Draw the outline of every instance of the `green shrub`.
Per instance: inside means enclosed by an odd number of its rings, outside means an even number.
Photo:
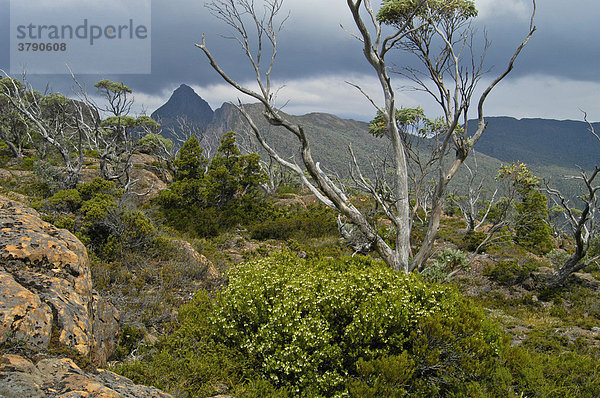
[[[156,229],[149,218],[139,210],[130,210],[118,202],[123,190],[116,188],[114,183],[97,178],[90,182],[81,184],[74,189],[63,190],[56,193],[45,201],[41,206],[46,213],[45,218],[60,228],[66,228],[75,233],[81,241],[103,259],[113,259],[122,254],[123,250],[140,250],[149,246],[154,236]]]
[[[506,364],[514,378],[515,390],[525,397],[561,398],[565,397],[594,398],[600,396],[600,366],[596,358],[576,353],[562,350],[558,352],[542,353],[529,350],[523,347],[516,346],[510,348],[505,352],[504,357]]]
[[[491,279],[503,285],[509,286],[520,283],[529,277],[530,273],[539,270],[539,264],[533,260],[526,260],[520,264],[518,260],[503,260],[489,266],[484,269],[484,275],[488,276]]]
[[[427,280],[435,282],[444,282],[448,281],[448,273],[454,270],[465,268],[469,261],[468,256],[463,252],[461,250],[449,248],[445,248],[442,252],[438,253],[433,263],[421,272],[421,276]]]
[[[283,183],[277,188],[277,194],[281,196],[283,196],[287,194],[297,195],[301,193],[301,185],[297,186]]]
[[[229,285],[218,297],[213,323],[218,341],[232,348],[238,348],[251,360],[254,367],[276,386],[291,388],[296,396],[333,396],[346,391],[348,381],[353,380],[349,389],[376,386],[378,381],[360,378],[370,370],[390,365],[392,373],[409,378],[411,383],[419,383],[418,391],[467,391],[465,385],[487,377],[488,367],[495,365],[502,342],[498,331],[484,325],[482,314],[465,302],[454,289],[424,283],[417,275],[394,272],[382,263],[363,257],[341,260],[302,260],[293,255],[284,253],[269,258],[252,261],[237,268],[229,274]],[[471,352],[473,345],[478,346],[476,355]],[[448,377],[459,369],[458,376]],[[437,350],[428,351],[433,344]],[[473,365],[463,371],[465,364]],[[457,335],[466,340],[457,341]]]
[[[348,384],[350,396],[363,398],[378,397],[510,397],[512,376],[502,362],[501,353],[506,345],[506,341],[496,325],[484,319],[481,311],[464,302],[456,303],[460,309],[451,317],[438,313],[425,319],[411,335],[409,348],[399,355],[383,357],[369,361],[359,360],[357,367],[357,377],[352,378]]]
[[[170,226],[182,232],[191,233],[198,237],[214,236],[239,224],[255,223],[261,219],[265,219],[265,211],[269,212],[269,206],[265,204],[260,195],[260,184],[267,179],[260,167],[259,161],[260,157],[256,154],[242,155],[235,142],[235,133],[229,132],[223,136],[217,155],[208,162],[202,154],[202,149],[194,137],[190,138],[181,149],[174,163],[177,170],[174,177],[174,181],[167,189],[160,192],[156,200],[162,213]]]
[[[63,190],[56,193],[51,197],[47,201],[47,207],[51,207],[54,211],[70,212],[72,213],[76,211],[81,207],[82,203],[81,195],[78,190],[74,189],[66,189],[68,190]]]
[[[474,252],[483,242],[487,236],[487,234],[483,232],[479,231],[472,231],[465,235],[462,240],[462,247],[466,250],[470,252]]]
[[[101,178],[96,178],[90,182],[79,184],[76,188],[79,192],[83,201],[87,201],[95,197],[100,194],[103,194],[111,196],[115,198],[120,198],[123,192],[122,189],[117,188],[114,182],[105,180]]]
[[[75,218],[72,216],[63,216],[65,217],[60,217],[56,219],[52,222],[57,228],[61,228],[66,229],[72,232],[76,231],[75,230]]]
[[[33,171],[34,169],[34,165],[36,161],[36,158],[32,156],[27,156],[29,157],[24,157],[20,163],[19,168],[22,170]]]
[[[125,358],[137,349],[144,336],[144,331],[139,328],[129,324],[125,324],[121,329],[118,343],[113,356],[115,360],[122,360]]]
[[[110,211],[115,211],[118,207],[114,197],[108,194],[101,193],[85,201],[82,205],[80,210],[82,214],[88,221],[93,222],[99,222],[105,219]]]
[[[271,397],[287,397],[286,391],[276,391],[274,387],[250,368],[247,360],[236,350],[214,341],[212,337],[212,327],[209,320],[213,311],[213,304],[206,292],[198,292],[190,303],[179,308],[178,322],[173,325],[173,330],[158,341],[156,345],[146,352],[141,351],[142,360],[121,363],[113,370],[141,384],[152,385],[163,390],[168,391],[179,397],[206,397],[229,392],[236,396]]]
[[[173,148],[173,144],[172,140],[166,138],[159,134],[153,133],[148,133],[141,138],[138,142],[138,144],[140,147],[140,152],[151,154],[156,153],[160,153],[164,151],[170,152]]]
[[[323,206],[312,206],[307,209],[299,208],[292,208],[288,209],[284,212],[271,212],[271,218],[251,226],[249,229],[251,233],[251,238],[260,240],[273,239],[286,240],[290,239],[305,240],[311,238],[319,238],[331,235],[338,235],[338,230],[334,212]]]

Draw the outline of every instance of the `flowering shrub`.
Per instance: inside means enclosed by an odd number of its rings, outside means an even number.
[[[341,260],[302,260],[291,254],[284,254],[249,262],[233,270],[229,275],[229,285],[218,297],[212,321],[215,333],[220,342],[243,351],[275,386],[288,386],[300,396],[333,396],[347,392],[347,383],[360,370],[377,359],[395,356],[403,359],[402,364],[412,366],[399,371],[409,378],[418,375],[419,358],[405,359],[415,353],[407,353],[417,337],[427,334],[420,325],[431,325],[426,320],[434,319],[439,323],[465,309],[460,296],[454,289],[425,283],[416,275],[408,275],[395,272],[381,262],[364,257]],[[475,329],[481,328],[481,318],[472,315]]]

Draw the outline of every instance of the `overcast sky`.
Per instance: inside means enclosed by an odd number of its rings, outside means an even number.
[[[598,122],[600,117],[600,0],[538,0],[538,11],[535,23],[538,30],[518,61],[514,71],[492,94],[487,103],[487,115],[581,120],[581,109],[587,111],[590,119]],[[285,31],[280,35],[278,60],[272,75],[277,84],[285,86],[278,96],[280,104],[288,101],[285,110],[290,113],[326,112],[368,121],[375,111],[362,95],[344,82],[349,81],[359,84],[375,98],[379,98],[379,88],[374,74],[362,56],[359,42],[339,27],[341,23],[351,31],[353,26],[345,0],[286,0],[286,8],[291,13]],[[152,0],[151,40],[152,48],[151,75],[78,75],[79,79],[93,92],[93,83],[105,78],[124,82],[134,90],[137,110],[146,109],[149,114],[167,100],[173,90],[183,83],[190,85],[215,109],[225,101],[237,100],[238,94],[223,83],[194,44],[206,33],[208,46],[225,69],[242,82],[251,82],[252,74],[236,44],[218,36],[228,32],[228,28],[210,14],[201,0]],[[489,79],[501,70],[528,30],[531,2],[527,0],[475,0],[480,13],[475,24],[481,34],[485,28],[492,43],[487,58],[487,65],[492,68]],[[9,35],[10,17],[9,0],[0,0],[0,37],[7,39],[0,40],[0,69],[10,69]],[[53,90],[69,95],[71,82],[68,75],[33,75],[28,76],[38,90],[49,84]],[[428,114],[440,113],[430,100],[411,91],[399,91],[398,105],[409,106],[422,105]],[[64,10],[65,20],[69,15],[69,3],[80,4],[88,0],[54,0],[54,4]],[[46,0],[12,0],[29,3],[33,8]],[[112,54],[106,55],[127,59],[128,54]],[[400,89],[405,83],[398,79],[396,86]]]

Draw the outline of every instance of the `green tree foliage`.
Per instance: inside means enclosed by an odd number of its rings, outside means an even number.
[[[247,196],[255,196],[261,183],[266,181],[266,177],[259,164],[260,156],[254,153],[242,156],[235,142],[236,138],[235,133],[229,132],[223,136],[217,155],[211,161],[208,167],[209,193],[208,197],[213,206],[220,208],[225,206],[231,201],[236,198]]]
[[[516,204],[516,213],[517,215],[515,228],[516,240],[519,244],[538,254],[545,254],[549,252],[553,249],[552,234],[552,229],[548,223],[548,214],[547,197],[537,190],[532,190],[525,195],[520,202]]]
[[[396,109],[396,122],[401,132],[411,129],[411,132],[424,134],[425,130],[421,123],[429,121],[425,116],[424,111],[419,107],[415,108],[406,108]],[[376,117],[369,123],[369,133],[377,137],[382,137],[387,133],[388,129],[383,112],[378,110]]]
[[[515,204],[515,217],[514,221],[515,237],[516,242],[536,253],[543,254],[550,252],[553,248],[552,239],[552,229],[548,223],[548,214],[547,197],[538,190],[540,180],[522,163],[516,163],[512,162],[502,166],[499,171],[497,178],[510,181],[510,184],[516,189],[518,201]]]
[[[516,162],[511,162],[508,164],[502,165],[500,168],[496,179],[503,180],[508,180],[512,186],[516,188],[520,193],[524,194],[539,186],[540,179],[531,172],[524,163]]]
[[[155,133],[148,133],[142,137],[139,141],[140,150],[141,152],[153,154],[158,150],[163,148],[167,151],[171,151],[173,148],[173,143],[171,139],[166,138],[159,134]]]
[[[200,236],[210,236],[236,224],[266,218],[265,214],[256,214],[269,210],[263,206],[259,196],[260,184],[265,181],[266,177],[259,164],[260,157],[256,154],[242,155],[236,145],[235,133],[229,131],[222,139],[216,155],[209,162],[204,156],[196,138],[192,137],[183,145],[174,163],[176,169],[174,181],[167,190],[161,192],[157,200],[163,213],[171,224],[178,229],[194,233]]]
[[[174,181],[182,181],[188,179],[197,180],[201,179],[204,175],[207,163],[209,163],[203,154],[203,150],[200,146],[196,137],[192,135],[184,144],[180,150],[174,164],[176,168],[176,172],[174,177]]]
[[[381,22],[396,26],[402,26],[408,23],[411,26],[418,26],[420,22],[424,22],[429,20],[438,22],[449,21],[461,21],[477,16],[478,12],[475,6],[475,2],[470,0],[384,0],[377,15],[377,19]]]

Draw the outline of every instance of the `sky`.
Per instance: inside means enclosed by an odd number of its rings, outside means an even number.
[[[490,116],[510,116],[518,118],[542,118],[582,120],[584,110],[591,121],[600,121],[600,26],[597,20],[600,15],[600,0],[538,0],[535,24],[538,30],[517,61],[514,71],[493,91],[486,103],[486,114]],[[102,79],[122,81],[134,91],[135,111],[151,113],[168,99],[173,90],[183,83],[188,84],[216,110],[224,101],[248,101],[225,83],[212,69],[201,51],[194,46],[205,32],[207,45],[224,69],[242,83],[252,85],[253,73],[236,43],[221,36],[230,33],[229,28],[211,14],[202,0],[135,0],[151,4],[151,10],[139,10],[140,15],[147,15],[151,42],[150,62],[137,52],[121,48],[97,51],[102,60],[118,68],[110,73],[76,73],[77,78],[92,95],[95,91],[93,84]],[[344,117],[368,121],[374,116],[375,110],[363,96],[346,81],[358,84],[376,100],[382,98],[375,74],[362,55],[360,43],[347,32],[355,29],[345,0],[285,0],[284,13],[290,15],[279,38],[278,58],[273,71],[274,84],[281,88],[277,98],[287,113],[329,112]],[[486,67],[491,70],[481,81],[482,87],[503,70],[514,50],[528,32],[532,2],[527,0],[475,0],[479,15],[474,22],[480,44],[485,31],[492,44],[486,56]],[[51,5],[66,22],[77,5],[86,4],[91,21],[98,11],[93,8],[105,3],[94,0],[11,0],[44,16],[43,6]],[[9,72],[11,65],[10,39],[14,36],[15,15],[11,16],[9,0],[0,0],[0,38],[0,69]],[[422,106],[428,115],[437,116],[440,112],[431,99],[406,87],[408,83],[395,76],[394,85],[397,89],[397,106]],[[66,71],[60,74],[38,74],[27,72],[28,78],[35,88],[42,90],[46,87],[71,96],[73,84],[71,77]],[[149,73],[119,73],[125,69],[125,64]],[[400,66],[405,64],[406,58],[396,54],[394,60]],[[104,65],[89,58],[89,64]]]

